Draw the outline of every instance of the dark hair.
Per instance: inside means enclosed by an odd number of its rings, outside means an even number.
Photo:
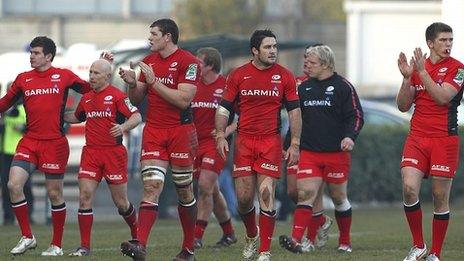
[[[150,26],[150,28],[154,27],[158,27],[161,32],[163,36],[168,33],[172,34],[171,35],[172,41],[175,44],[177,44],[179,36],[179,30],[177,24],[171,19],[163,18],[165,19],[159,19],[153,22]]]
[[[221,69],[222,61],[222,57],[219,51],[216,49],[212,47],[205,47],[197,50],[196,54],[197,56],[202,55],[204,56],[203,61],[206,66],[212,66],[212,70],[217,73],[220,73]]]
[[[52,58],[51,60],[52,62],[56,54],[56,46],[53,40],[45,36],[38,36],[33,39],[30,44],[30,48],[41,47],[43,48],[43,51],[44,55],[51,54],[52,54]]]
[[[439,22],[435,22],[428,26],[425,33],[426,41],[433,41],[437,37],[439,33],[445,32],[447,33],[451,33],[453,32],[451,27],[448,25],[444,23]]]
[[[255,48],[259,50],[259,48],[261,44],[263,39],[267,37],[271,37],[276,39],[276,37],[274,33],[270,30],[269,29],[265,29],[263,30],[255,30],[252,35],[250,39],[250,50],[252,53],[252,49]]]

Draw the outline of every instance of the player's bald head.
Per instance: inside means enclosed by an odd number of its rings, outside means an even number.
[[[93,68],[104,74],[110,74],[111,76],[112,68],[111,63],[104,59],[97,59],[92,65]]]
[[[110,80],[111,80],[112,68],[111,64],[106,60],[102,59],[99,59],[92,63],[92,64],[89,71],[89,82],[92,88],[98,91],[98,90],[102,89],[109,84]]]

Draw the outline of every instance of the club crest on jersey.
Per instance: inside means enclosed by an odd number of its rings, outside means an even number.
[[[189,65],[185,75],[185,79],[188,80],[195,81],[197,76],[198,65],[194,63]]]
[[[328,86],[326,89],[326,90],[325,94],[330,95],[332,95],[335,88],[332,86]]]
[[[213,96],[218,97],[222,97],[223,91],[223,89],[216,89],[213,94]]]
[[[276,74],[272,76],[271,78],[271,80],[272,78],[271,83],[281,83],[281,75],[278,75]]]
[[[59,82],[61,81],[60,76],[60,74],[55,74],[51,75],[51,81],[54,82]]]
[[[463,84],[464,80],[464,69],[461,68],[460,70],[459,68],[453,80],[454,82],[460,86]]]
[[[172,62],[174,63],[171,63],[169,68],[167,69],[170,71],[177,71],[176,65],[177,67],[178,63],[176,62]]]

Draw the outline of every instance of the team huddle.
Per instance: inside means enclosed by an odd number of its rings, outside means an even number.
[[[312,252],[325,246],[333,219],[323,213],[322,196],[326,186],[335,207],[335,220],[339,230],[338,253],[351,253],[353,249],[350,237],[352,210],[347,193],[352,151],[364,123],[363,111],[353,84],[336,72],[334,54],[329,46],[321,44],[307,46],[304,55],[304,76],[296,78],[289,70],[277,63],[277,38],[271,30],[255,30],[250,39],[251,61],[233,70],[226,79],[221,73],[222,57],[216,49],[209,47],[199,49],[195,55],[178,47],[179,29],[172,19],[159,19],[152,23],[149,30],[150,54],[136,64],[141,72],[138,77],[133,69],[119,69],[119,75],[128,86],[127,94],[111,84],[113,54],[105,52],[90,66],[88,83],[68,70],[51,66],[57,49],[52,39],[44,36],[35,37],[31,42],[30,61],[33,70],[19,74],[5,96],[0,99],[0,112],[4,112],[22,98],[27,116],[26,132],[18,145],[11,165],[8,185],[12,207],[21,231],[21,238],[10,254],[19,255],[38,246],[29,222],[28,205],[22,189],[30,175],[37,169],[45,174],[45,186],[52,205],[52,241],[41,256],[63,256],[62,239],[66,215],[66,206],[63,196],[63,179],[69,154],[69,148],[62,124],[85,122],[85,139],[78,176],[79,192],[78,220],[81,243],[69,256],[87,256],[91,254],[91,234],[93,219],[92,200],[99,183],[105,178],[119,213],[130,228],[131,239],[120,243],[121,252],[134,260],[150,260],[157,257],[146,250],[149,236],[158,216],[158,206],[166,175],[170,172],[178,197],[178,211],[183,233],[182,248],[173,260],[195,260],[195,249],[203,248],[203,235],[213,212],[224,233],[214,247],[227,247],[238,242],[224,196],[219,189],[218,178],[230,152],[233,157],[233,172],[238,212],[246,229],[241,256],[244,260],[271,260],[271,246],[276,218],[276,186],[282,172],[286,173],[288,193],[296,205],[291,235],[279,235],[279,246],[294,253]],[[409,134],[405,142],[401,164],[405,213],[413,240],[411,249],[404,260],[439,260],[450,216],[449,195],[459,158],[459,139],[457,135],[457,107],[462,97],[464,65],[450,56],[453,40],[451,27],[442,23],[433,23],[426,29],[426,39],[431,55],[427,58],[418,47],[409,63],[404,52],[399,55],[398,66],[404,79],[397,97],[398,108],[405,112],[415,105]],[[123,134],[141,124],[142,118],[137,106],[146,99],[148,103],[142,139],[140,174],[144,188],[138,210],[127,198],[127,153],[122,141]],[[422,213],[418,196],[423,178],[431,177],[433,186],[434,212],[431,247],[429,252],[422,236]],[[69,88],[84,95],[73,112],[63,112]],[[283,107],[288,113],[289,128],[286,139],[282,142],[280,112]],[[229,151],[233,132],[235,136],[234,152]],[[259,211],[254,208],[255,195],[259,204]]]

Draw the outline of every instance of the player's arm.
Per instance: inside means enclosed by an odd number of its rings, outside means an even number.
[[[114,137],[117,137],[123,135],[123,133],[128,131],[134,128],[142,122],[142,118],[140,113],[138,112],[134,112],[123,124],[119,124],[113,123],[112,122],[113,126],[110,130],[110,134]]]
[[[344,137],[340,143],[340,147],[342,151],[350,151],[354,148],[354,143],[362,128],[364,123],[363,112],[358,96],[353,86],[347,83],[346,88],[347,91],[342,101],[342,107],[344,127]]]
[[[68,123],[80,123],[81,121],[75,116],[75,112],[68,112],[64,114],[64,121]]]
[[[158,81],[154,81],[153,83],[149,84],[162,98],[171,104],[182,110],[183,110],[189,107],[195,95],[196,91],[196,87],[194,84],[186,83],[179,83],[177,89],[172,89],[166,86],[162,83]]]
[[[299,101],[295,101],[290,103],[289,101],[290,105],[287,105],[287,110],[289,118],[290,138],[290,145],[286,152],[285,158],[288,162],[288,166],[292,166],[297,164],[299,159],[299,152],[300,140],[302,125],[301,110],[299,106]]]
[[[425,66],[425,55],[422,54],[422,50],[419,48],[414,49],[414,62],[420,78],[426,90],[437,104],[441,106],[446,105],[454,98],[458,91],[455,87],[449,83],[444,82],[440,85],[435,82],[430,76],[428,72],[426,71]]]
[[[411,107],[413,103],[415,95],[415,87],[411,85],[411,79],[413,72],[413,68],[414,62],[412,58],[409,64],[405,55],[405,54],[401,52],[398,59],[398,67],[400,71],[403,76],[403,80],[400,88],[397,95],[396,100],[398,109],[402,112],[408,112]]]
[[[226,139],[226,129],[231,113],[233,113],[233,103],[223,99],[220,103],[216,111],[215,118],[216,140],[216,145],[218,152],[224,160],[226,157],[227,153],[229,149],[228,143]]]
[[[20,79],[19,81],[20,76],[18,74],[18,76],[12,84],[5,95],[0,100],[0,113],[4,113],[18,101],[22,95],[22,93],[21,89],[19,85]]]
[[[63,118],[65,122],[70,123],[78,123],[86,121],[86,115],[84,110],[82,100],[83,102],[83,97],[81,97],[81,99],[79,102],[77,107],[76,107],[75,111],[65,113]]]
[[[127,70],[122,68],[119,69],[119,74],[122,80],[127,84],[128,84],[128,96],[132,104],[137,105],[138,105],[142,102],[146,95],[147,91],[147,85],[144,83],[137,80],[135,71],[131,70]],[[131,67],[135,66],[131,61]]]

